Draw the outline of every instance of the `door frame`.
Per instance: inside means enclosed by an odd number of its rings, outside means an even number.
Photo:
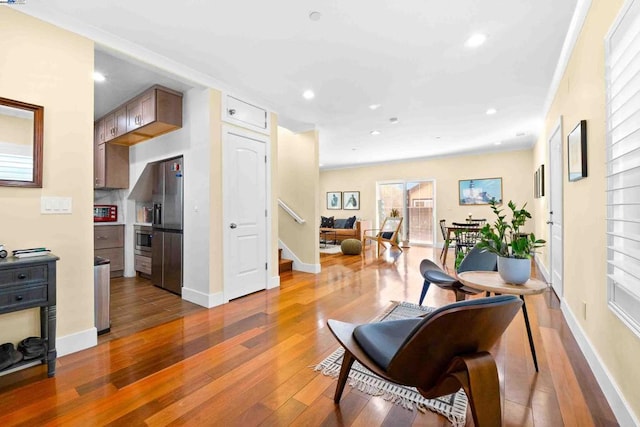
[[[222,288],[223,302],[225,304],[229,302],[227,287],[230,285],[228,276],[229,268],[229,261],[226,250],[229,246],[229,235],[227,225],[230,221],[226,202],[230,196],[226,194],[225,169],[224,161],[226,158],[229,141],[227,137],[230,134],[254,140],[265,144],[265,154],[266,158],[265,171],[265,207],[266,211],[265,222],[265,257],[267,264],[264,275],[265,291],[274,287],[271,282],[272,272],[275,267],[272,261],[272,255],[270,250],[272,237],[272,214],[271,203],[272,199],[271,170],[271,140],[270,136],[245,129],[240,128],[236,126],[222,123],[222,148],[221,146],[222,158],[221,180],[222,186],[222,226],[223,272],[222,276],[223,284]]]
[[[564,208],[563,204],[564,184],[564,154],[563,121],[561,115],[553,129],[547,143],[549,171],[548,176],[549,187],[547,209],[549,217],[547,222],[548,226],[549,260],[549,279],[552,288],[558,298],[562,300],[563,296],[564,282]],[[553,225],[554,215],[558,215],[557,210],[552,203],[552,198],[555,191],[560,191],[560,197],[561,211],[560,213],[562,226],[561,235],[561,247],[558,254],[554,254],[553,235]],[[561,268],[561,282],[559,286],[554,286],[554,270],[553,265],[555,255],[559,255],[559,261]],[[554,159],[552,143],[557,134],[560,139],[560,159]],[[560,173],[555,182],[553,179],[553,167],[552,163],[558,162]],[[552,213],[555,208],[556,214]]]
[[[437,239],[436,228],[436,180],[433,178],[407,179],[402,178],[400,179],[396,179],[376,181],[375,184],[376,185],[375,198],[376,222],[375,227],[379,227],[384,219],[385,218],[380,218],[379,205],[380,196],[379,185],[400,184],[403,186],[403,199],[402,215],[405,219],[402,225],[402,237],[405,239],[409,230],[409,225],[406,198],[407,200],[407,183],[412,182],[431,182],[433,189],[433,200],[432,221],[433,239],[432,246],[436,245]],[[419,246],[429,246],[429,244],[421,242],[419,243],[409,241],[410,244],[415,244]]]

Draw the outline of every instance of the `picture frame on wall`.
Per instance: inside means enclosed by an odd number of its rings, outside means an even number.
[[[342,207],[342,192],[327,192],[327,209],[330,210],[340,210]]]
[[[481,205],[488,204],[493,199],[495,199],[498,205],[502,203],[502,178],[486,178],[480,179],[459,180],[459,205]]]
[[[587,125],[586,120],[581,120],[569,134],[567,138],[568,150],[568,178],[571,183],[587,177]]]
[[[344,191],[343,194],[343,210],[360,210],[360,191]]]
[[[534,174],[534,197],[539,198],[544,197],[545,193],[544,164],[541,164]]]

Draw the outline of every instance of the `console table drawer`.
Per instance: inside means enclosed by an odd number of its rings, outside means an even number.
[[[25,286],[15,287],[12,289],[6,289],[0,292],[0,311],[3,311],[7,309],[16,309],[24,307],[30,307],[42,305],[42,304],[47,302],[48,298],[46,285],[36,285],[34,286]]]
[[[8,286],[29,284],[34,283],[47,283],[47,265],[36,265],[38,266],[25,267],[9,269],[0,271],[0,289]]]

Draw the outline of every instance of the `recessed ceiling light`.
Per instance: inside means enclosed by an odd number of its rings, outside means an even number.
[[[477,33],[469,37],[465,43],[466,48],[467,47],[472,48],[478,47],[485,43],[487,39],[486,35],[481,33]]]
[[[486,112],[487,115],[493,115],[497,113],[497,110],[494,108],[489,108]]]
[[[375,110],[379,108],[382,105],[380,104],[373,104],[369,105],[369,107],[371,110]]]
[[[309,90],[305,90],[302,95],[305,99],[310,100],[314,98],[315,97],[315,93],[312,90],[308,89]]]
[[[106,78],[102,73],[95,71],[93,73],[93,80],[97,82],[103,82],[107,79]]]
[[[322,16],[323,15],[319,12],[317,11],[313,11],[309,13],[309,19],[312,21],[319,21]]]
[[[494,145],[500,145],[503,143],[500,141],[496,142],[495,141]]]
[[[399,121],[400,120],[396,117],[393,117],[388,120],[393,124],[397,124]]]
[[[372,130],[370,133],[370,134],[375,136],[380,134],[382,133],[378,130]]]

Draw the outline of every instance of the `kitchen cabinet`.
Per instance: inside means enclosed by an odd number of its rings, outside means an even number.
[[[110,260],[111,277],[122,277],[124,270],[124,225],[98,225],[94,227],[94,255],[102,257]]]
[[[151,275],[152,262],[150,257],[136,254],[134,257],[135,270],[142,276],[150,279]]]
[[[59,258],[51,254],[41,256],[21,259],[13,257],[8,257],[0,260],[0,314],[40,307],[40,329],[41,337],[47,341],[47,350],[45,354],[35,359],[19,362],[7,369],[8,373],[20,367],[26,368],[35,364],[47,363],[49,377],[53,377],[55,373],[56,357],[56,263]]]
[[[117,135],[108,142],[114,144],[129,146],[180,128],[182,127],[182,93],[161,86],[155,85],[126,103],[118,111],[124,110],[126,129],[126,133]]]
[[[116,189],[127,189],[129,186],[129,150],[127,146],[112,145],[108,143],[98,143],[94,144],[94,188],[99,189],[107,188]]]
[[[267,110],[263,108],[228,94],[224,94],[223,100],[222,119],[227,122],[232,123],[238,126],[267,134],[270,134],[270,127],[269,114]]]

